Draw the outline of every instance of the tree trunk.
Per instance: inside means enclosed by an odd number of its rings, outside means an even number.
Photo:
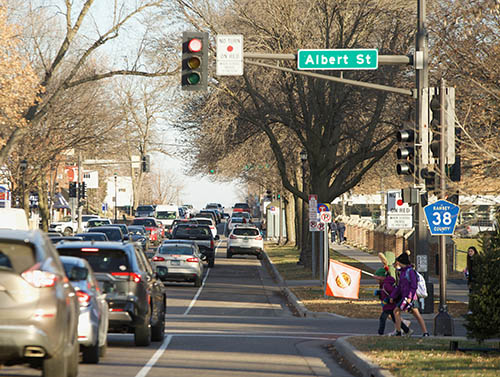
[[[287,239],[286,244],[289,245],[294,245],[296,241],[295,222],[296,217],[295,208],[295,198],[290,192],[286,192],[285,196],[286,226]]]
[[[46,185],[43,175],[38,176],[38,190],[39,204],[38,202],[39,209],[39,213],[41,217],[41,228],[44,232],[48,232],[48,226],[50,214]]]

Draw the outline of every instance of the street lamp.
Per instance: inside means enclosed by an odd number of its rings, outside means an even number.
[[[24,208],[25,184],[25,172],[27,168],[27,162],[24,158],[23,160],[21,160],[19,165],[22,175],[22,184],[21,203],[21,208],[25,209]]]
[[[117,175],[118,174],[114,173],[114,187],[115,191],[114,202],[114,221],[116,224],[117,220]]]

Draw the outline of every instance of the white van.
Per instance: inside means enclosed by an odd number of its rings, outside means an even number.
[[[24,209],[16,208],[0,208],[0,229],[28,230],[29,230],[28,220]]]
[[[171,227],[174,220],[180,217],[179,214],[178,206],[174,205],[157,205],[156,210],[156,219],[164,225],[164,227],[169,228]]]

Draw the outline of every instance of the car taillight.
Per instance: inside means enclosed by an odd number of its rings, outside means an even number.
[[[129,280],[134,282],[137,283],[141,282],[142,278],[141,275],[133,272],[113,272],[111,275],[119,277],[128,277]]]
[[[192,257],[185,260],[188,262],[192,262],[197,263],[199,262],[199,258],[195,257]]]
[[[260,235],[256,237],[255,240],[261,240],[264,238]]]
[[[214,240],[211,240],[210,244],[210,248],[212,248],[212,250],[215,246]]]
[[[76,291],[76,295],[78,299],[79,304],[84,307],[89,306],[91,297],[90,296],[90,295],[85,292],[81,291]]]
[[[46,271],[36,270],[29,269],[21,274],[22,278],[35,288],[40,288],[53,287],[58,279],[57,275]]]
[[[237,239],[237,237],[235,235],[231,234],[230,237],[230,239]]]
[[[166,260],[162,257],[158,256],[154,256],[152,259],[152,261],[164,261]]]

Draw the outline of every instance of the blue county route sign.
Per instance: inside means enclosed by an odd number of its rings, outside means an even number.
[[[452,235],[454,231],[457,222],[457,218],[460,210],[458,206],[450,202],[444,200],[440,200],[436,202],[428,205],[424,209],[425,214],[431,235]]]

